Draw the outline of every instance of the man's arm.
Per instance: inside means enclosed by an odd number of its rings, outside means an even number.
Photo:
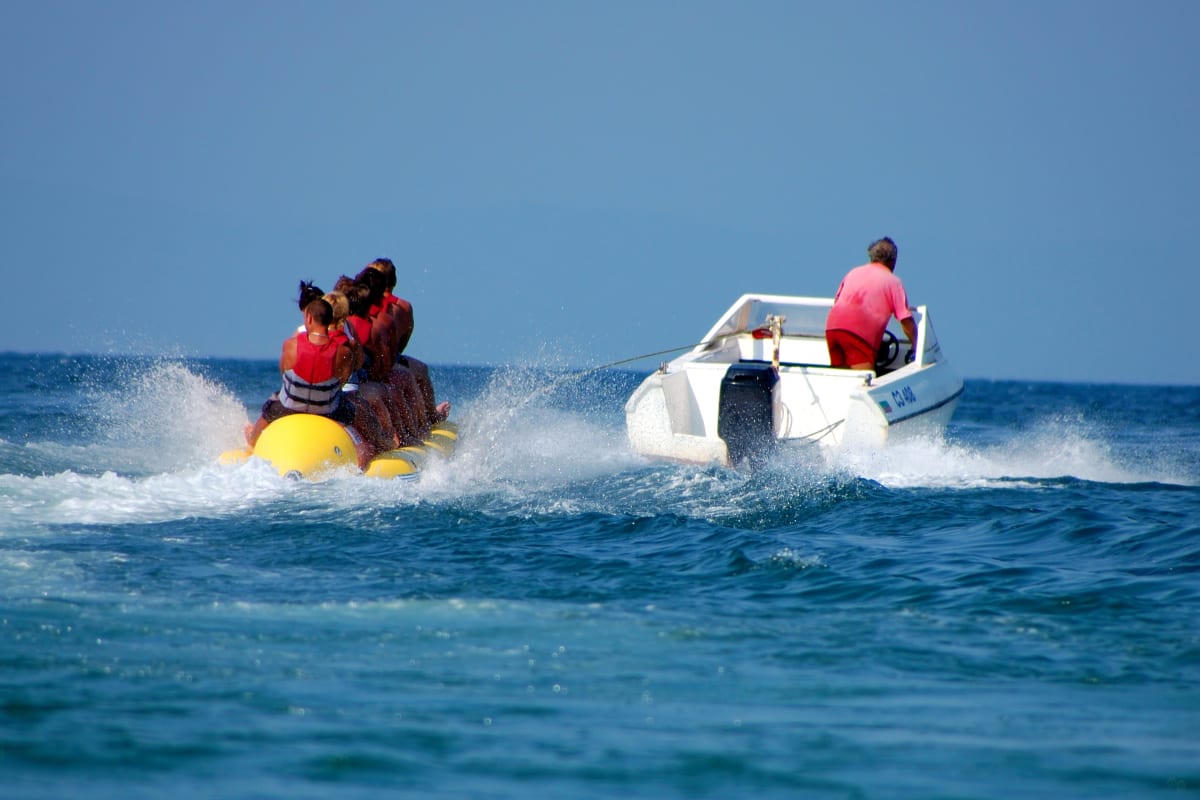
[[[901,325],[913,351],[915,353],[917,345],[917,326],[912,316],[901,320]]]
[[[281,375],[294,366],[296,359],[296,341],[294,336],[285,341],[281,349],[281,354],[279,364],[279,370]]]
[[[393,318],[397,329],[396,355],[403,353],[414,330],[414,320],[412,306],[409,302],[401,298],[394,305],[395,310]]]
[[[355,360],[356,362],[355,353],[349,345],[344,344],[339,347],[335,357],[334,370],[335,376],[339,378],[342,383],[346,382],[356,367]]]

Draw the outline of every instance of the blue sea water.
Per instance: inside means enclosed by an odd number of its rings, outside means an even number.
[[[578,378],[550,369],[434,367],[440,397],[452,400],[463,438],[455,457],[407,483],[342,476],[315,485],[281,479],[260,462],[222,467],[214,463],[277,380],[274,362],[0,355],[0,793],[7,798],[702,798],[1200,798],[1200,388],[970,381],[946,438],[859,453],[786,452],[755,473],[646,462],[626,447],[621,406],[641,375],[609,370]]]

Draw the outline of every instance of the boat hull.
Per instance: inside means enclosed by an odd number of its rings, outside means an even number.
[[[908,440],[940,436],[950,422],[962,392],[962,379],[945,364],[941,363],[920,369],[899,371],[874,380],[853,391],[847,408],[845,428],[837,443],[843,445],[881,445]]]
[[[773,393],[770,407],[773,420],[772,431],[776,443],[807,444],[828,448],[873,446],[941,435],[952,417],[962,391],[961,381],[945,367],[892,376],[887,380],[869,384],[867,374],[861,376],[844,369],[844,376],[814,375],[817,370],[780,368],[779,390]],[[702,374],[694,384],[689,379],[697,376],[679,372],[648,375],[626,404],[627,437],[635,452],[650,457],[696,464],[731,464],[729,442],[719,434],[720,408],[713,376]],[[813,389],[814,380],[825,389]]]

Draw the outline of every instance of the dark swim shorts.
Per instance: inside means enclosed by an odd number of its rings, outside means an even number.
[[[282,417],[296,413],[305,413],[286,408],[279,400],[277,394],[271,396],[263,405],[261,413],[263,418],[268,422],[272,422]],[[326,416],[343,425],[351,425],[354,419],[355,411],[352,403],[347,397],[342,397],[338,409],[331,414]]]
[[[868,343],[856,334],[843,330],[826,330],[826,339],[832,367],[848,367],[853,364],[865,364],[874,365],[876,357],[876,348],[871,347]]]

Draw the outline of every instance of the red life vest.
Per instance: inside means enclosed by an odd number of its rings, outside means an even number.
[[[306,332],[296,334],[296,361],[292,369],[298,376],[308,383],[313,384],[325,382],[334,376],[334,364],[338,349],[338,344],[331,335],[325,343],[319,345],[311,342]]]
[[[335,336],[330,336],[328,341],[320,345],[310,342],[306,331],[296,334],[296,363],[283,374],[283,384],[278,395],[280,403],[289,410],[326,415],[334,413],[340,406],[341,379],[336,376],[334,366],[340,343]]]
[[[336,346],[350,343],[350,340],[343,328],[331,328],[328,329],[328,334],[330,338],[330,343]]]
[[[370,319],[358,316],[349,316],[346,321],[351,327],[358,342],[365,346],[370,340],[372,324]]]

